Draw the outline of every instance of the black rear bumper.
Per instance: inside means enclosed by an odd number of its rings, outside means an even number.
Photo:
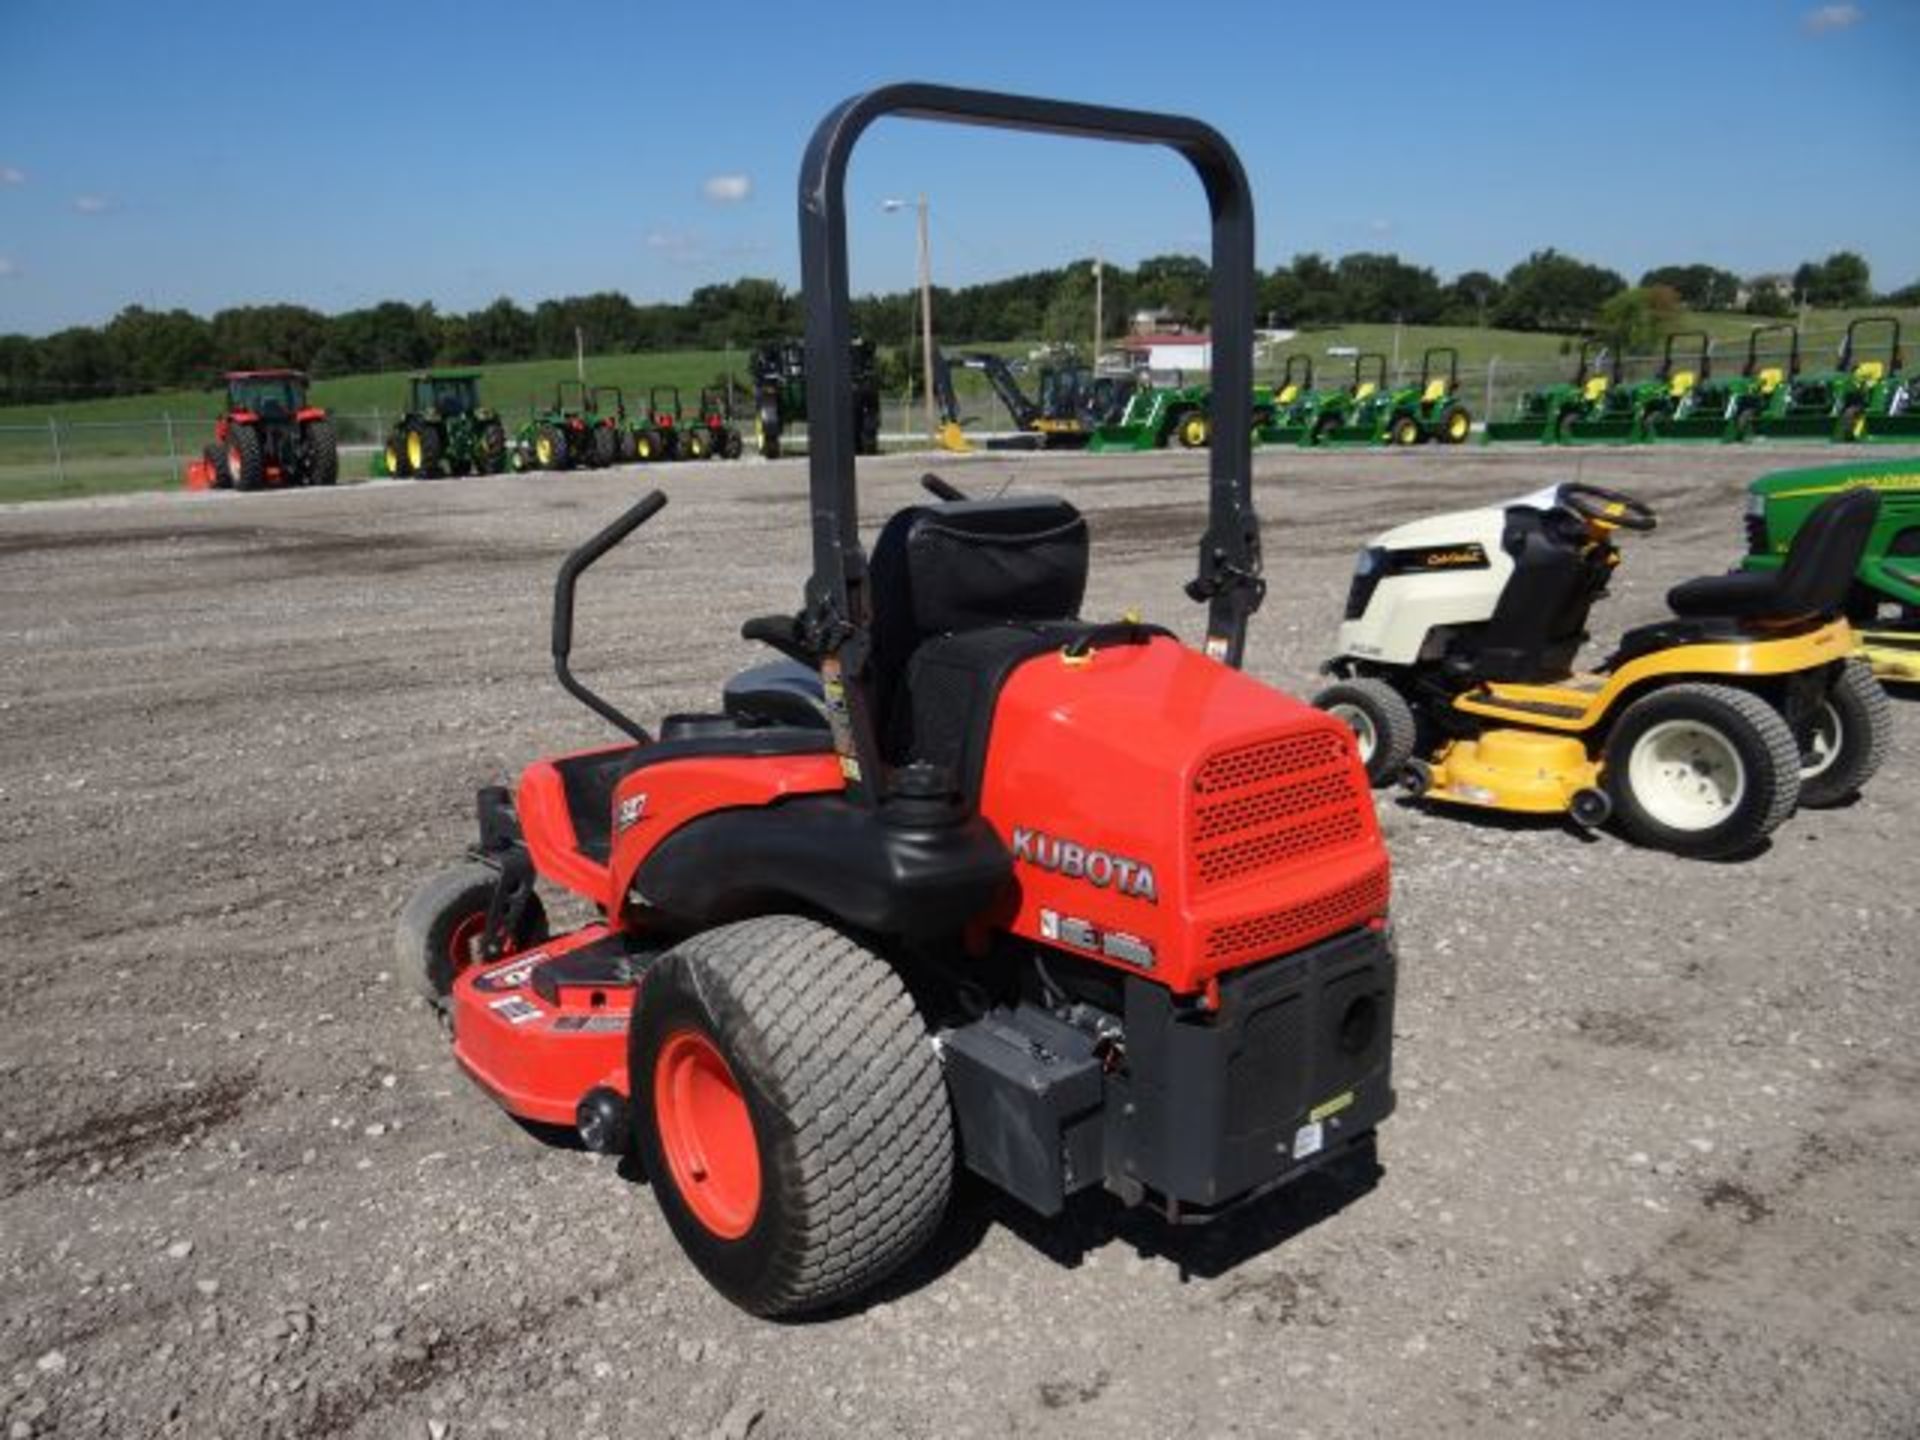
[[[1044,1215],[1059,1212],[1069,1194],[1101,1184],[1130,1204],[1155,1201],[1180,1220],[1203,1219],[1305,1173],[1368,1137],[1394,1108],[1389,1067],[1396,965],[1387,933],[1364,928],[1221,980],[1218,1010],[1204,1010],[1143,979],[1129,978],[1118,1043],[1031,1005],[1001,1011],[945,1035],[943,1048],[967,1165]]]

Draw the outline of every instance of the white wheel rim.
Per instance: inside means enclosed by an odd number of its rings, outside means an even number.
[[[1377,733],[1370,716],[1360,707],[1345,702],[1330,706],[1328,713],[1346,723],[1355,735],[1360,758],[1363,764],[1370,764],[1377,746]]]
[[[1737,750],[1720,730],[1693,720],[1672,720],[1652,726],[1635,744],[1628,760],[1628,777],[1635,798],[1652,819],[1674,830],[1696,832],[1711,829],[1729,818],[1745,797],[1746,770]]]
[[[1839,756],[1843,739],[1842,721],[1831,701],[1823,701],[1809,737],[1807,748],[1803,751],[1800,775],[1803,781],[1820,776],[1830,769]]]

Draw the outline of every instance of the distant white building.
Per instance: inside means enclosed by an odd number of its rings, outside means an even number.
[[[1177,372],[1187,374],[1211,371],[1211,338],[1209,334],[1190,332],[1133,333],[1120,342],[1130,368],[1159,374]]]

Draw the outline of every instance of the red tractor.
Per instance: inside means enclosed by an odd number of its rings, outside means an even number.
[[[1240,161],[1218,132],[1188,119],[906,84],[856,97],[827,116],[808,149],[799,193],[809,375],[811,574],[799,612],[747,620],[741,633],[781,654],[728,680],[715,713],[666,715],[655,735],[575,678],[569,667],[576,580],[667,503],[656,490],[570,555],[556,583],[552,647],[560,684],[630,737],[625,743],[534,762],[510,792],[482,789],[472,859],[426,883],[400,915],[399,950],[450,1024],[459,1065],[514,1116],[575,1129],[592,1150],[637,1153],[668,1223],[693,1263],[725,1296],[758,1315],[812,1311],[866,1291],[930,1239],[962,1165],[1047,1217],[1094,1189],[1186,1224],[1210,1219],[1341,1157],[1367,1163],[1374,1129],[1388,1116],[1395,963],[1388,922],[1389,865],[1351,732],[1340,722],[1239,672],[1247,624],[1264,593],[1250,475],[1253,211]],[[874,119],[894,113],[1171,146],[1199,170],[1212,204],[1216,441],[1210,452],[1209,517],[1189,595],[1208,606],[1203,650],[1152,624],[1084,618],[1090,529],[1073,505],[1047,497],[972,500],[930,476],[937,502],[902,508],[867,550],[858,535],[843,176],[855,140]],[[584,898],[594,918],[554,935],[535,884]]]
[[[216,442],[205,447],[201,458],[188,464],[185,481],[187,489],[233,489],[243,491],[294,485],[333,486],[338,478],[337,434],[326,410],[307,404],[308,377],[302,372],[275,369],[226,373],[227,409],[215,422]]]

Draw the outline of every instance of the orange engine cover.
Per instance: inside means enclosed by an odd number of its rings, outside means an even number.
[[[1222,972],[1293,951],[1335,933],[1384,918],[1389,898],[1388,860],[1353,737],[1340,721],[1164,636],[1140,645],[1119,645],[1079,658],[1056,654],[1027,661],[1011,674],[997,701],[980,806],[1015,856],[1015,892],[996,922],[1018,935],[1153,977],[1178,993],[1204,991]]]

